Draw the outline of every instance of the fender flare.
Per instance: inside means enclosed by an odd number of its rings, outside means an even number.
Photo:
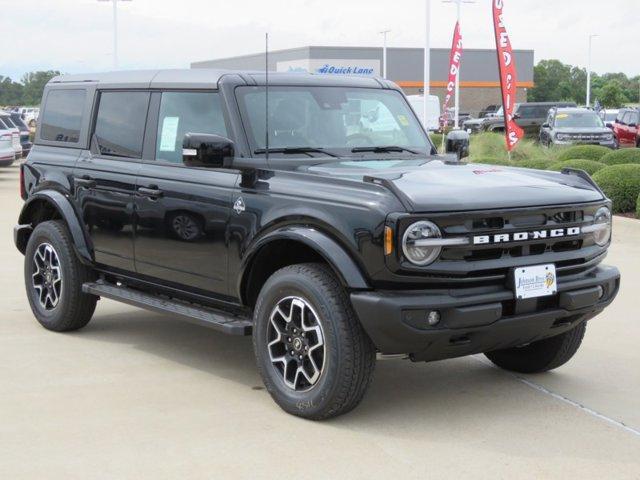
[[[351,289],[366,290],[371,288],[358,265],[341,245],[325,233],[314,228],[302,226],[286,226],[270,232],[257,239],[249,248],[243,257],[238,278],[237,292],[241,294],[247,275],[255,257],[261,249],[273,241],[284,240],[297,241],[311,248],[323,257],[339,277],[342,284]]]
[[[37,192],[31,195],[22,208],[19,218],[19,226],[29,225],[33,227],[30,216],[31,216],[32,205],[36,202],[46,202],[53,206],[67,225],[71,234],[76,250],[82,261],[89,262],[93,262],[93,248],[90,240],[85,233],[77,213],[67,195],[52,189],[45,189]],[[16,239],[17,244],[20,239]]]

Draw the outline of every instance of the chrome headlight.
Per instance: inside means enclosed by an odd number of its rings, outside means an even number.
[[[596,211],[594,218],[593,231],[595,243],[601,246],[606,246],[609,242],[611,238],[612,226],[612,215],[610,209],[607,207],[602,207]]]
[[[605,140],[613,140],[613,134],[611,133],[605,133],[607,134],[603,134],[602,137]]]
[[[564,134],[560,133],[556,135],[556,139],[560,141],[563,141],[569,139],[569,135],[568,134]]]
[[[433,241],[442,238],[441,230],[433,223],[428,221],[419,221],[409,226],[404,233],[402,241],[402,249],[405,257],[412,263],[416,265],[423,266],[427,265],[435,261],[438,257],[442,248],[440,245],[432,245]]]

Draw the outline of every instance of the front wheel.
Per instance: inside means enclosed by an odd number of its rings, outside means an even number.
[[[586,330],[586,322],[583,321],[572,329],[559,335],[532,343],[525,346],[484,353],[494,364],[504,369],[520,373],[540,373],[560,367],[572,358],[580,346]]]
[[[300,264],[283,268],[272,275],[261,290],[254,313],[253,345],[258,368],[265,385],[272,397],[281,408],[290,414],[314,420],[326,419],[346,413],[358,405],[371,381],[375,364],[375,347],[362,328],[353,311],[346,293],[330,270],[322,264]]]
[[[63,221],[58,220],[40,223],[34,230],[29,239],[25,253],[24,275],[27,294],[32,311],[39,323],[47,329],[60,332],[80,329],[89,322],[95,309],[97,297],[82,292],[82,284],[94,279],[93,272],[79,261],[74,251],[71,237]]]

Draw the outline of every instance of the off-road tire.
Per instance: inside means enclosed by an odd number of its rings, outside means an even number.
[[[260,292],[254,312],[253,346],[258,369],[265,385],[275,402],[288,413],[311,420],[322,420],[348,413],[360,403],[372,379],[376,358],[375,347],[361,326],[352,308],[347,294],[330,269],[322,264],[309,263],[289,266],[275,272],[267,281]],[[270,359],[267,343],[268,328],[271,313],[279,302],[291,296],[302,298],[315,310],[324,334],[325,349],[324,366],[316,383],[307,391],[297,391],[287,386],[281,375]]]
[[[37,225],[30,237],[26,248],[24,268],[25,286],[29,302],[34,315],[40,324],[47,329],[58,332],[72,331],[84,327],[91,319],[96,306],[97,297],[82,292],[83,283],[95,280],[95,274],[91,269],[80,262],[74,250],[71,236],[64,222],[57,220],[44,222]],[[38,293],[32,283],[32,275],[36,269],[33,258],[37,248],[44,243],[50,244],[54,248],[59,260],[62,276],[62,288],[59,300],[54,309],[46,310],[40,303]]]
[[[522,347],[512,348],[485,353],[488,359],[501,368],[520,373],[539,373],[549,371],[562,366],[571,359],[580,347],[586,330],[586,322],[583,321],[572,329],[562,334],[546,339],[538,341]]]

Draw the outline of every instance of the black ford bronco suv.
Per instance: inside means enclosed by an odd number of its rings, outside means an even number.
[[[602,264],[611,238],[610,202],[585,173],[570,169],[560,173],[469,164],[453,155],[439,155],[397,85],[380,79],[331,77],[301,74],[272,74],[267,87],[264,74],[204,70],[128,72],[54,78],[45,88],[34,148],[21,168],[21,194],[25,201],[14,235],[17,247],[25,256],[24,272],[27,295],[35,317],[46,328],[57,332],[80,329],[88,323],[101,296],[169,314],[231,334],[252,335],[257,365],[268,391],[285,411],[309,419],[322,419],[345,413],[358,405],[371,381],[377,355],[401,355],[418,362],[483,353],[498,366],[520,372],[544,372],[564,364],[577,352],[587,323],[613,301],[619,289],[619,270]],[[463,142],[451,141],[452,149],[464,150]]]

